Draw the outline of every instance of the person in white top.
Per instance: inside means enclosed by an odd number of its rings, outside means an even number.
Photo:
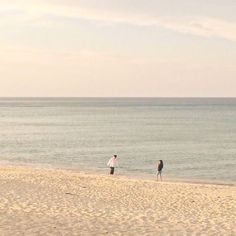
[[[110,175],[113,175],[114,173],[115,167],[119,166],[118,165],[117,159],[117,155],[115,155],[111,158],[110,158],[107,164],[108,167],[110,167]]]

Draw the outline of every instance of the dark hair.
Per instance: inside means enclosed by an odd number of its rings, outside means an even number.
[[[163,168],[164,167],[163,162],[164,161],[160,160],[159,159],[160,163],[158,166],[158,171],[161,171]]]
[[[114,155],[115,159],[117,156],[118,155]]]

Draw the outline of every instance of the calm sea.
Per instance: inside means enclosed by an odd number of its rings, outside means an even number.
[[[0,98],[0,159],[2,163],[31,165],[60,168],[79,169],[107,173],[106,161],[114,154],[118,154],[120,167],[117,174],[131,175],[137,177],[146,175],[153,179],[156,171],[156,164],[159,159],[164,160],[164,177],[170,179],[177,179],[236,183],[236,98],[32,98]]]

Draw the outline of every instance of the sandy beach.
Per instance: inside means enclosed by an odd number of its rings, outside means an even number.
[[[63,170],[50,170],[27,167],[17,167],[1,166],[0,171],[0,236],[19,235],[137,235],[236,235],[236,186],[200,184],[162,182],[162,183],[151,180],[138,180],[115,176],[94,175]]]

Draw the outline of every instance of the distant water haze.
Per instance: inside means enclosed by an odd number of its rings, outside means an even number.
[[[0,158],[2,163],[30,165],[76,169],[107,173],[106,161],[114,154],[118,154],[120,167],[118,174],[131,175],[136,177],[146,175],[154,178],[156,170],[156,165],[159,159],[164,160],[164,177],[171,179],[223,182],[227,183],[236,182],[236,124],[235,120],[236,114],[236,98],[20,98],[0,98]]]

